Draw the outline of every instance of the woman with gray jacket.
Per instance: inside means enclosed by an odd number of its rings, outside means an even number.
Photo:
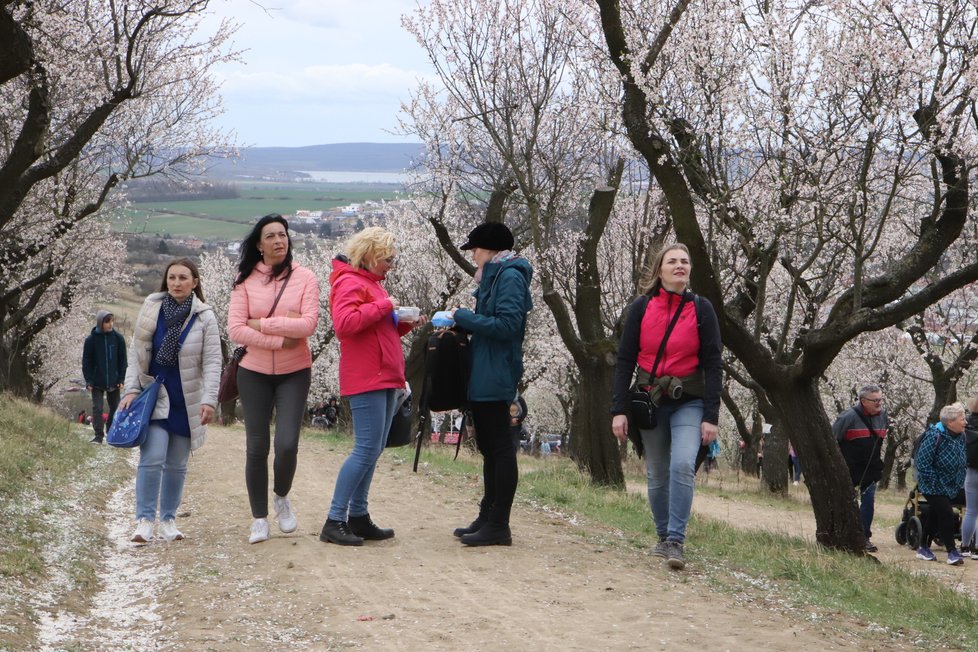
[[[183,535],[175,526],[175,513],[181,502],[189,455],[203,444],[206,438],[206,425],[212,421],[216,407],[222,360],[218,324],[212,308],[205,303],[198,269],[191,260],[183,258],[171,262],[166,268],[159,292],[148,295],[138,314],[131,343],[124,392],[119,408],[125,409],[141,391],[157,377],[162,378],[162,385],[145,442],[141,445],[136,477],[136,528],[130,541],[142,545],[153,539],[157,511],[160,517],[159,536],[168,541],[183,539]]]

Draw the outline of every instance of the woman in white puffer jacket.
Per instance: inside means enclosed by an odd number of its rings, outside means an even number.
[[[172,261],[166,268],[161,285],[161,291],[148,296],[138,314],[130,347],[124,394],[119,407],[123,410],[156,377],[162,377],[163,381],[146,439],[141,446],[136,479],[136,512],[137,526],[131,538],[134,543],[145,544],[153,538],[157,511],[160,517],[159,535],[167,541],[183,539],[183,535],[175,526],[175,513],[181,501],[189,454],[205,443],[207,424],[212,421],[216,407],[222,361],[218,323],[211,307],[204,303],[198,268],[186,258]]]

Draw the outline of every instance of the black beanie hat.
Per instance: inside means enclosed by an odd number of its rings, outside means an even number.
[[[463,250],[469,250],[477,247],[493,251],[502,251],[511,250],[514,245],[514,238],[511,231],[505,224],[498,222],[487,222],[479,225],[468,234],[467,242],[460,247]]]

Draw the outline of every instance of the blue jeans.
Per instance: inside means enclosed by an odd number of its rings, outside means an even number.
[[[875,495],[877,484],[874,482],[860,492],[860,516],[865,538],[870,539],[872,535],[871,528],[874,517]]]
[[[793,482],[799,482],[801,478],[802,471],[800,462],[798,457],[795,455],[793,456],[789,456],[791,462],[793,474]]]
[[[354,446],[351,453],[344,462],[338,474],[328,515],[329,520],[347,521],[350,516],[356,517],[368,514],[368,494],[377,461],[384,449],[396,406],[396,389],[383,389],[349,396],[354,432]]]
[[[696,399],[678,404],[664,404],[656,409],[657,428],[650,430],[641,430],[645,452],[649,502],[658,536],[682,543],[685,539],[686,526],[690,517],[694,486],[695,461],[701,442],[701,426],[703,414],[703,400]]]
[[[962,547],[973,547],[973,539],[976,529],[976,519],[978,519],[978,470],[969,467],[966,473],[966,477],[964,486],[966,501],[966,506],[961,528],[962,536]]]
[[[181,502],[191,445],[190,437],[172,434],[159,425],[151,422],[146,439],[140,448],[140,457],[136,477],[136,518],[156,521],[158,507],[161,521],[175,518],[176,511]]]

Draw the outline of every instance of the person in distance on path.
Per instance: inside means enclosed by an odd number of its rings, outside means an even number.
[[[105,433],[111,426],[114,415],[120,401],[120,391],[123,387],[128,364],[125,339],[118,331],[114,330],[114,316],[109,311],[99,310],[96,316],[96,324],[91,333],[84,341],[82,366],[87,388],[91,392],[94,436],[91,443],[102,444]],[[103,411],[103,401],[107,403],[108,409],[107,413]]]

